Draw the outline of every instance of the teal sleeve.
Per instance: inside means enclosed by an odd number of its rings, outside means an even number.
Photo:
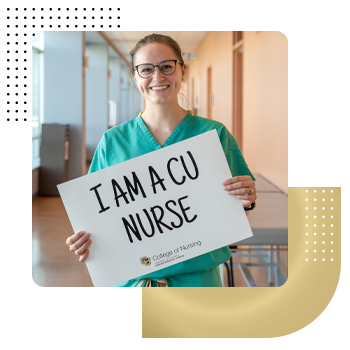
[[[253,175],[250,171],[247,165],[240,149],[237,142],[233,136],[229,132],[226,128],[222,134],[221,142],[225,155],[231,171],[232,177],[245,175],[249,175],[254,181],[256,180]]]
[[[107,167],[106,160],[106,155],[105,134],[100,141],[96,149],[89,169],[88,174],[101,170]]]

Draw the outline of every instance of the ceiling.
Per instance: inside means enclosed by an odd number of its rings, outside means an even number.
[[[178,42],[183,52],[192,52],[196,50],[196,49],[207,33],[208,32],[202,31],[156,31],[152,32],[148,31],[106,31],[102,33],[113,43],[113,44],[117,49],[122,56],[125,61],[129,62],[129,53],[139,40],[147,35],[152,33],[156,33],[170,36],[176,41]]]

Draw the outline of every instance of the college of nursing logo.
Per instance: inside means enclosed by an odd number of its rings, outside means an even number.
[[[143,257],[140,259],[141,263],[142,264],[143,264],[147,266],[151,264],[151,259],[146,257]]]

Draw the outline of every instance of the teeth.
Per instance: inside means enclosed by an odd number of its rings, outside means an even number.
[[[159,87],[153,87],[150,89],[155,90],[160,90],[165,89],[168,87],[166,86],[163,86]]]

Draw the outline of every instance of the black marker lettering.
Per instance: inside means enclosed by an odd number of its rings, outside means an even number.
[[[129,216],[132,222],[133,226],[123,217],[122,218],[123,223],[129,238],[129,240],[132,244],[133,242],[132,237],[130,233],[131,230],[133,233],[140,242],[142,239],[136,224],[132,215],[130,214]]]
[[[160,233],[163,233],[163,231],[160,225],[162,225],[168,229],[171,230],[173,230],[173,228],[165,224],[161,221],[164,215],[164,211],[162,207],[157,205],[152,207],[151,206],[150,211],[151,211],[157,226]],[[160,217],[158,218],[154,210],[156,209],[157,207],[161,212]]]
[[[189,223],[194,221],[197,217],[197,215],[193,215],[195,216],[191,219],[188,219],[187,214],[186,216],[186,211],[190,209],[190,207],[185,208],[184,209],[182,204],[181,201],[187,198],[189,197],[187,196],[185,196],[180,198],[179,197],[178,202],[184,217],[186,221],[187,222]]]
[[[188,154],[191,159],[193,165],[195,170],[195,175],[192,177],[188,171],[188,170],[184,161],[183,157],[181,155],[180,158],[182,163],[185,171],[189,178],[193,180],[198,178],[199,172],[198,173],[198,168],[194,159],[190,151],[187,151]]]
[[[152,233],[150,234],[148,234],[146,230],[145,230],[140,218],[139,214],[137,212],[136,216],[138,220],[138,222],[144,234],[148,237],[152,237],[155,233],[155,229],[152,221],[149,214],[146,209],[143,209],[144,212],[147,217],[148,220],[152,230]]]
[[[101,186],[101,183],[99,184],[94,187],[90,189],[90,191],[94,190],[96,196],[100,205],[101,209],[99,212],[100,213],[101,213],[111,208],[108,206],[109,207],[104,207],[101,199],[99,193],[98,194],[97,188]]]
[[[165,203],[165,207],[172,213],[178,217],[180,221],[179,225],[175,225],[174,222],[171,222],[172,227],[176,228],[180,228],[183,224],[183,220],[181,216],[182,215],[180,215],[175,211],[170,208],[169,209],[169,204],[171,203],[175,206],[176,206],[176,202],[174,200],[170,200]]]
[[[115,196],[115,200],[118,208],[119,206],[119,202],[118,198],[123,197],[127,205],[129,202],[126,195],[127,193],[128,192],[124,192],[118,183],[113,179],[111,180]],[[119,196],[117,193],[117,189],[115,188],[119,188],[118,189],[121,194]]]
[[[182,177],[182,181],[180,182],[177,181],[174,177],[171,171],[170,165],[171,161],[176,160],[174,161],[178,162],[178,159],[176,158],[172,158],[168,161],[167,166],[167,168],[169,175],[174,183],[178,185],[182,185],[185,182],[186,178],[185,176]]]
[[[132,201],[135,201],[132,191],[133,191],[135,195],[138,195],[140,189],[144,198],[146,198],[146,195],[144,191],[140,181],[135,173],[136,172],[132,172],[134,185],[132,185],[128,178],[125,175],[124,177],[124,181]]]
[[[165,192],[166,190],[166,189],[163,183],[164,181],[164,179],[161,179],[157,173],[152,166],[149,166],[149,171],[152,183],[153,191],[155,195],[157,193],[156,190],[155,186],[158,184],[160,184]],[[154,182],[154,176],[159,180],[156,182]]]

